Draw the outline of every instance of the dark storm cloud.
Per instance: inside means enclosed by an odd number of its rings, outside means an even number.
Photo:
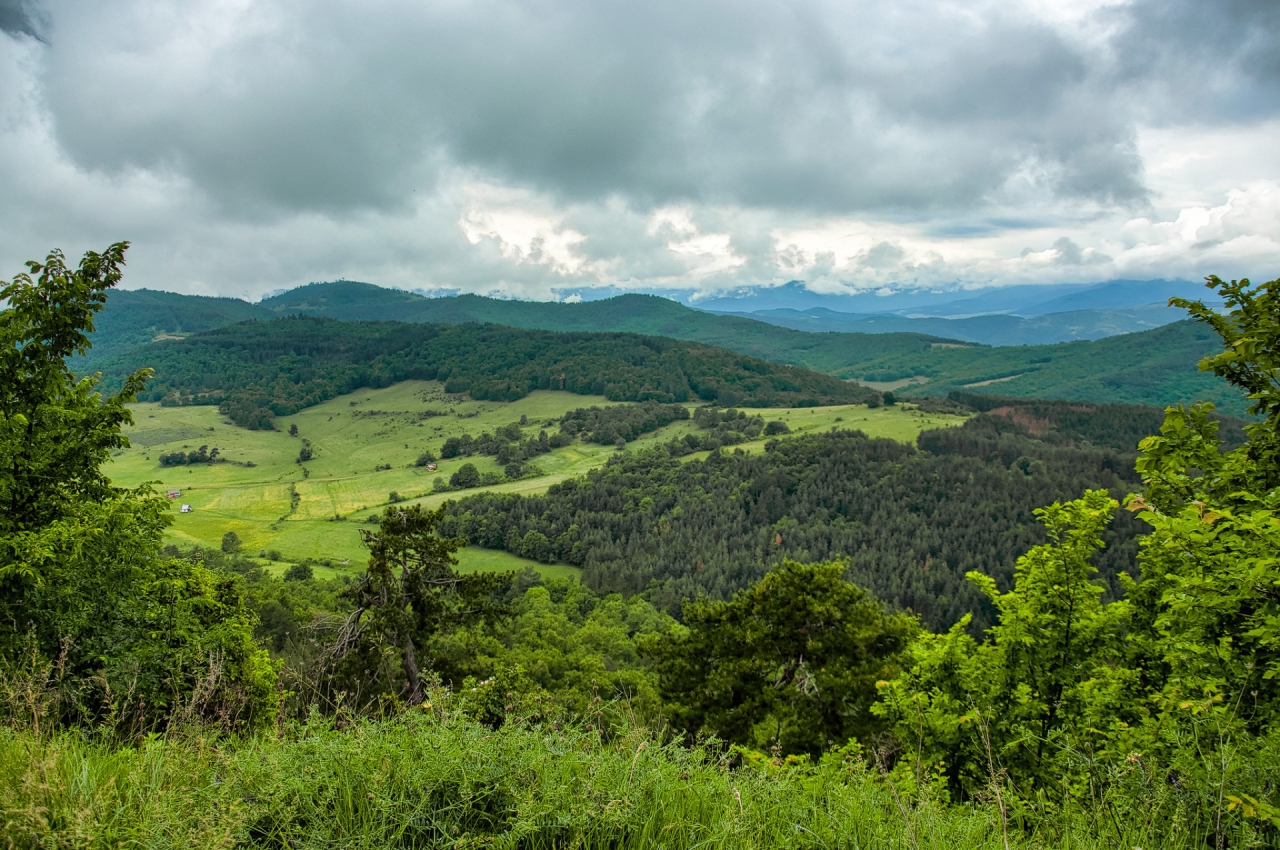
[[[43,40],[42,22],[34,4],[28,0],[0,0],[0,31],[14,35],[24,35]]]
[[[670,2],[643,4],[589,0],[490,0],[458,4],[281,2],[225,13],[183,4],[58,4],[46,86],[58,138],[78,163],[98,170],[159,169],[185,175],[226,206],[336,211],[361,207],[393,208],[430,189],[442,165],[458,165],[577,201],[623,196],[642,205],[684,200],[830,212],[965,207],[1022,187],[1019,181],[1062,198],[1128,204],[1146,197],[1128,109],[1080,47],[1041,22],[1009,12],[978,15],[941,4]]]
[[[1219,120],[1242,121],[1280,114],[1280,3],[1275,0],[1220,0],[1214,3],[1197,0],[1138,0],[1119,13],[1124,26],[1115,46],[1125,76],[1156,95],[1156,119],[1210,121]]]

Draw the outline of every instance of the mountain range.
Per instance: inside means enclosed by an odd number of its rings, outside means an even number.
[[[115,292],[98,320],[90,363],[125,353],[148,341],[182,337],[249,319],[263,321],[297,314],[353,321],[392,321],[441,324],[488,323],[519,328],[564,331],[624,332],[695,341],[774,362],[798,366],[884,390],[936,396],[960,388],[1010,395],[1163,405],[1202,399],[1214,401],[1228,413],[1243,414],[1246,401],[1219,381],[1196,370],[1197,361],[1218,344],[1210,329],[1182,319],[1141,333],[1126,333],[1095,340],[1038,345],[993,346],[978,344],[958,333],[918,333],[891,324],[902,317],[865,317],[882,328],[880,333],[788,328],[747,315],[725,315],[694,309],[657,296],[632,294],[582,303],[511,301],[472,295],[436,298],[349,281],[306,285],[253,304],[233,299],[206,298],[143,290]],[[985,316],[981,319],[1012,334],[1008,321],[1041,321],[1042,317]],[[910,327],[953,328],[935,317]],[[146,358],[144,348],[136,356],[142,366]]]

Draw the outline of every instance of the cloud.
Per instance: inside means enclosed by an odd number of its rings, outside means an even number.
[[[564,226],[563,217],[529,209],[536,201],[527,194],[487,185],[471,184],[465,188],[472,201],[458,222],[468,242],[475,246],[488,237],[496,242],[503,257],[518,266],[527,263],[545,266],[553,273],[562,277],[594,275],[601,280],[608,269],[608,263],[592,262],[579,251],[579,246],[587,239],[582,233]]]
[[[479,0],[425,4],[399,0],[124,0],[110,5],[79,0],[0,0],[0,179],[7,191],[0,217],[0,263],[10,269],[56,245],[74,251],[132,237],[131,281],[152,286],[240,295],[342,276],[404,286],[540,296],[591,287],[716,290],[802,279],[817,290],[954,286],[1136,274],[1192,277],[1206,263],[1277,263],[1265,187],[1280,179],[1273,130],[1280,125],[1280,30],[1275,3],[1236,1],[1201,5],[1188,0],[854,3],[660,0],[643,6],[571,0]],[[1196,242],[1180,236],[1200,215]]]
[[[26,36],[39,40],[43,40],[43,21],[31,2],[24,0],[0,0],[0,31],[15,36]]]
[[[662,237],[668,250],[685,264],[685,269],[678,279],[683,282],[697,282],[715,276],[731,272],[743,266],[747,261],[734,250],[730,233],[702,233],[694,222],[691,211],[685,208],[668,207],[657,210],[651,218],[648,229],[649,235]],[[659,285],[668,280],[658,280]]]

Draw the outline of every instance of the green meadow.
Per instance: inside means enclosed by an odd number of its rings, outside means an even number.
[[[287,563],[309,559],[333,565],[317,568],[317,577],[362,569],[365,555],[359,532],[364,520],[383,511],[395,493],[401,501],[435,507],[447,500],[482,490],[535,494],[560,481],[602,466],[618,449],[578,441],[532,460],[533,474],[516,481],[448,493],[432,492],[435,478],[447,479],[462,463],[473,463],[481,473],[502,471],[492,457],[441,459],[433,472],[414,463],[427,449],[438,456],[445,439],[465,433],[476,434],[525,419],[525,435],[556,431],[559,418],[569,409],[609,403],[604,398],[541,390],[515,402],[477,402],[464,395],[448,395],[440,382],[408,381],[385,389],[357,391],[276,421],[278,431],[253,431],[234,426],[212,406],[163,407],[152,402],[132,405],[136,425],[126,431],[133,446],[114,455],[107,472],[117,485],[131,487],[150,482],[158,491],[179,490],[168,539],[179,546],[217,546],[228,530],[240,536],[246,554],[280,553],[268,567],[281,572]],[[964,419],[896,407],[870,409],[863,405],[761,410],[766,419],[786,422],[794,435],[837,429],[859,429],[871,436],[911,442],[921,430],[958,424]],[[468,547],[459,553],[461,571],[535,568],[547,577],[574,575],[574,567],[538,564],[503,552]],[[201,448],[218,449],[222,463],[164,467],[159,460],[164,454]],[[672,424],[627,445],[627,451],[641,450],[696,430],[691,420]],[[304,437],[311,442],[312,459],[298,463]],[[748,452],[763,450],[764,440],[734,447]],[[191,513],[179,513],[179,504],[191,506]]]

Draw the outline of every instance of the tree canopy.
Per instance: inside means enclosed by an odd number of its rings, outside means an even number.
[[[144,729],[162,726],[179,716],[209,719],[236,728],[268,722],[274,714],[276,670],[252,638],[252,620],[235,582],[188,563],[162,557],[158,552],[170,505],[145,487],[128,490],[112,486],[101,469],[112,450],[129,445],[120,428],[133,420],[126,406],[145,385],[148,369],[129,374],[116,394],[103,398],[94,377],[75,378],[66,359],[85,352],[94,317],[121,276],[127,243],[116,243],[101,254],[91,252],[72,270],[57,251],[0,289],[8,308],[0,314],[0,623],[0,669],[6,675],[25,675],[41,698],[42,709],[67,722],[104,722]]]

